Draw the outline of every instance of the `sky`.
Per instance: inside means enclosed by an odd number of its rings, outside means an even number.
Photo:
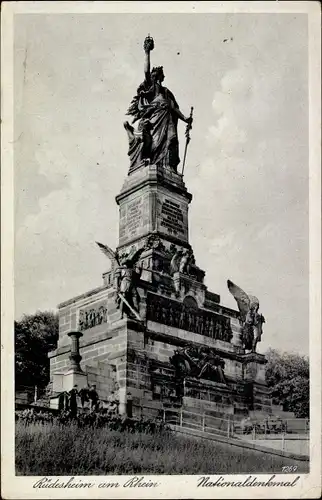
[[[225,283],[230,279],[249,293],[257,296],[266,321],[259,352],[265,352],[269,347],[307,354],[309,349],[308,130],[308,66],[307,15],[301,14],[208,14],[32,14],[15,16],[14,75],[15,114],[14,133],[15,241],[15,318],[40,310],[54,310],[58,303],[102,285],[101,274],[109,268],[106,257],[96,248],[95,240],[116,248],[118,240],[118,208],[115,202],[128,171],[127,138],[123,125],[127,108],[143,77],[143,41],[148,32],[154,37],[155,47],[151,54],[152,65],[164,65],[165,85],[172,91],[186,116],[194,105],[194,120],[186,163],[184,180],[193,197],[189,210],[189,233],[197,264],[207,272],[205,282],[210,291],[220,294],[222,303],[236,309],[236,304]],[[184,124],[179,123],[181,158],[184,150]]]

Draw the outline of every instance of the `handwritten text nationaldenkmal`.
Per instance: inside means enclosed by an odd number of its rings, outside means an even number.
[[[197,486],[200,487],[263,487],[294,487],[301,476],[297,476],[293,481],[273,481],[276,475],[272,475],[269,479],[265,481],[261,481],[256,477],[248,476],[246,480],[242,481],[228,481],[222,476],[215,480],[216,481],[211,481],[210,476],[204,476],[199,478]]]

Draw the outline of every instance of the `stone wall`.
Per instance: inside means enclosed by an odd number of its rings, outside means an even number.
[[[59,321],[59,333],[58,348],[65,346],[69,346],[70,340],[67,334],[71,331],[81,330],[83,334],[83,343],[92,338],[103,333],[107,333],[112,322],[119,317],[119,312],[116,307],[115,298],[115,292],[110,288],[103,286],[58,305]],[[82,318],[84,314],[93,315],[93,327],[82,325]],[[106,317],[97,318],[100,314],[102,307],[106,310]]]
[[[182,404],[189,409],[212,409],[218,411],[234,412],[234,408],[243,413],[247,405],[249,396],[246,389],[252,385],[250,405],[254,411],[268,412],[270,407],[270,397],[265,384],[265,369],[263,356],[246,354],[240,342],[240,326],[237,313],[211,301],[211,309],[196,309],[195,315],[204,320],[207,328],[198,328],[199,333],[156,321],[149,315],[145,323],[141,324],[128,318],[120,319],[120,312],[116,307],[116,296],[112,287],[107,284],[63,303],[59,307],[59,339],[57,349],[50,354],[50,364],[51,380],[54,373],[66,373],[70,366],[70,350],[71,342],[68,333],[77,330],[83,332],[79,342],[81,359],[80,366],[87,376],[87,384],[96,384],[100,398],[105,401],[112,392],[118,391],[120,402],[124,408],[129,392],[135,405],[153,404],[157,410],[164,404],[171,405]],[[227,384],[222,384],[202,379],[186,385],[183,395],[176,381],[175,370],[170,361],[176,350],[189,346],[211,348],[224,362],[224,374]],[[225,341],[220,333],[217,338],[216,328],[210,329],[211,318],[225,326],[229,322],[230,333]],[[162,295],[163,310],[168,304],[180,304],[180,300]],[[150,290],[140,290],[143,315]],[[153,293],[155,299],[161,296]],[[176,313],[173,308],[172,316]]]
[[[98,393],[101,400],[106,401],[112,393],[114,393],[118,390],[117,379],[116,366],[111,365],[107,363],[94,361],[90,364],[87,364],[86,367],[87,381],[89,385],[95,384]]]
[[[88,329],[80,339],[80,353],[82,357],[80,364],[81,368],[86,375],[88,384],[96,383],[99,396],[102,400],[106,400],[108,396],[112,392],[126,387],[127,338],[127,324],[126,320],[121,320],[113,323],[108,329],[106,325],[97,326]],[[70,338],[66,335],[69,343],[67,346],[63,340],[56,350],[49,353],[50,361],[50,370],[51,382],[55,373],[66,373],[70,366]],[[61,336],[65,336],[64,330]]]

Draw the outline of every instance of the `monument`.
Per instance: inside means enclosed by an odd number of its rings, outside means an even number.
[[[149,36],[144,41],[144,80],[139,86],[127,112],[132,121],[123,123],[129,139],[129,167],[121,192],[115,197],[119,209],[119,240],[115,250],[102,243],[97,243],[98,247],[108,258],[111,264],[110,271],[104,272],[102,286],[59,304],[59,337],[57,349],[49,354],[52,389],[52,406],[58,393],[71,387],[76,383],[79,388],[95,383],[101,402],[107,401],[112,393],[117,394],[120,414],[126,412],[127,398],[131,398],[134,408],[147,407],[178,407],[203,411],[208,409],[241,416],[251,412],[263,415],[271,412],[271,398],[265,380],[265,357],[255,351],[261,338],[264,317],[259,313],[259,301],[228,280],[228,287],[238,303],[238,311],[221,305],[220,296],[210,291],[204,283],[205,272],[197,263],[189,241],[188,222],[188,210],[192,197],[184,183],[183,172],[192,124],[192,107],[189,116],[183,114],[173,93],[163,85],[164,75],[162,66],[150,68],[150,56],[154,46],[154,40]],[[181,173],[178,134],[179,121],[186,123],[186,142]]]

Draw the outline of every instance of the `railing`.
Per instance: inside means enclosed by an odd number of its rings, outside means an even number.
[[[222,435],[230,437],[233,433],[233,423],[232,419],[214,415],[214,412],[206,411],[202,413],[189,411],[184,409],[157,408],[152,406],[143,406],[133,405],[133,415],[139,417],[151,417],[158,418],[164,422],[165,424],[178,426],[186,429],[197,430],[209,433]]]
[[[21,385],[15,389],[15,402],[18,404],[29,404],[35,402],[40,398],[44,396],[46,392],[44,388],[40,388],[36,386],[21,386]]]
[[[279,419],[275,422],[266,421],[249,423],[249,426],[241,426],[235,427],[234,433],[234,437],[239,437],[239,439],[247,441],[255,442],[260,445],[274,449],[296,453],[300,455],[304,455],[309,456],[309,419],[293,419],[287,419],[283,420]]]
[[[164,409],[164,421],[166,424],[175,425],[183,428],[205,432],[212,434],[217,434],[229,437],[232,435],[233,423],[229,418],[218,417],[207,414],[207,412],[199,413],[189,411],[182,409],[176,412],[172,410]]]
[[[164,409],[164,422],[168,424],[176,425],[180,427],[209,433],[223,435],[229,437],[232,435],[233,423],[231,419],[212,415],[206,412],[200,413],[190,411],[182,409],[176,412],[172,410]]]
[[[153,406],[143,406],[133,405],[133,415],[139,417],[149,417],[162,419],[165,424],[172,425],[192,430],[196,430],[237,439],[274,441],[279,440],[281,444],[281,448],[285,449],[285,441],[294,440],[299,440],[308,441],[309,437],[309,419],[275,419],[273,418],[260,421],[245,419],[245,423],[235,421],[233,415],[221,415],[212,410],[207,410],[203,412],[197,412],[189,411],[183,408],[157,408]]]

